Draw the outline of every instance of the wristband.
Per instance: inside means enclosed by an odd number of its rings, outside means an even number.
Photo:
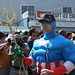
[[[32,63],[32,59],[27,57],[25,57],[25,64],[26,66],[30,66]]]

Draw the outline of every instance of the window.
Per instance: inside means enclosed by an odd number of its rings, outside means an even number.
[[[22,14],[27,11],[29,12],[29,18],[31,18],[35,19],[36,17],[35,6],[31,5],[21,5],[21,14]]]
[[[22,5],[21,8],[22,9],[22,13],[20,14],[22,14],[27,11],[32,12],[30,13],[36,12],[33,10],[35,10],[34,6],[28,6]]]
[[[70,7],[63,7],[63,13],[72,13],[72,8]]]

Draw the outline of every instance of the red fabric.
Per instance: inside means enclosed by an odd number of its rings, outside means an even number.
[[[49,63],[37,62],[37,73],[41,74],[40,73],[43,68],[44,69],[52,70],[64,64],[65,61],[61,61],[57,62]]]
[[[66,71],[67,73],[67,70],[63,64],[62,66],[58,67],[53,70],[50,70],[52,75],[60,75],[65,73]]]
[[[39,75],[41,72],[41,64],[43,63],[39,62],[38,66],[39,66],[38,71]]]
[[[56,67],[60,66],[60,62],[55,62],[55,67]]]
[[[50,63],[46,63],[46,69],[52,70],[51,69],[51,64]]]
[[[26,66],[30,66],[32,63],[32,59],[27,57],[25,57],[25,64]]]

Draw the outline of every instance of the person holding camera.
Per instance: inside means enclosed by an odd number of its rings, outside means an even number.
[[[22,61],[20,56],[18,57],[17,58],[17,59],[12,61],[12,65],[10,73],[10,75],[21,75],[19,74],[24,75],[24,73],[21,61]],[[16,34],[14,35],[17,43],[20,50],[23,51],[25,56],[28,56],[29,52],[29,48],[28,44],[23,42],[23,38],[20,36],[22,35]],[[12,46],[10,48],[10,54],[13,53],[13,50],[15,46],[15,43],[13,41],[11,44]],[[26,66],[25,67],[26,69]]]

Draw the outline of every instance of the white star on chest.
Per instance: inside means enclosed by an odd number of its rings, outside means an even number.
[[[47,48],[47,43],[50,41],[40,41],[38,45],[37,46],[37,47],[42,45],[43,46]]]

